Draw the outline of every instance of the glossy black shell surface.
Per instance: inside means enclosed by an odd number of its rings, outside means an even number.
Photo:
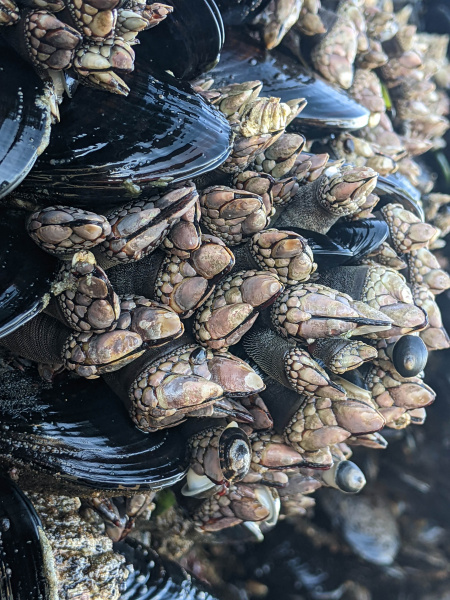
[[[395,344],[392,353],[392,360],[397,371],[401,376],[407,378],[417,376],[425,369],[428,358],[428,353],[426,345],[419,336],[407,335],[403,335]]]
[[[270,0],[217,0],[217,4],[221,13],[225,25],[240,25],[248,19],[250,20],[265,8],[269,4]]]
[[[160,556],[155,552],[132,539],[127,538],[125,541],[115,544],[113,549],[126,557],[126,564],[133,566],[126,581],[125,588],[121,595],[121,600],[216,600],[202,583],[176,563]]]
[[[230,127],[224,116],[193,91],[189,85],[167,76],[167,81],[159,81],[147,72],[144,58],[138,53],[135,70],[126,80],[132,90],[126,98],[80,86],[72,99],[61,106],[61,122],[53,127],[51,143],[18,191],[24,197],[32,197],[44,204],[61,204],[84,207],[100,211],[104,205],[119,204],[133,197],[138,197],[154,186],[162,186],[195,177],[220,165],[229,155],[231,132]]]
[[[380,198],[376,208],[378,209],[389,203],[398,203],[402,205],[404,209],[413,212],[420,220],[425,220],[424,213],[421,204],[420,192],[410,184],[406,177],[398,174],[393,174],[386,176],[378,176],[376,187],[374,191]]]
[[[269,53],[240,28],[226,29],[226,42],[223,49],[220,62],[210,75],[214,78],[214,87],[254,80],[261,80],[264,86],[260,96],[271,96],[280,97],[282,101],[306,97],[308,104],[292,122],[287,131],[297,131],[310,139],[323,136],[328,133],[358,129],[368,124],[369,112],[341,91],[306,70],[293,58],[278,48]]]
[[[289,227],[282,230],[292,231],[300,235],[306,239],[313,253],[315,262],[317,263],[320,270],[332,268],[348,263],[352,259],[353,255],[351,249],[341,246],[326,235],[296,227]]]
[[[148,61],[149,66],[157,72],[169,70],[178,78],[189,81],[211,69],[219,59],[224,40],[225,30],[219,10],[214,0],[167,0],[166,4],[174,6],[174,10],[172,14],[155,28],[147,34],[139,36],[140,46],[137,53],[144,55]]]
[[[41,543],[42,525],[36,512],[28,499],[10,479],[0,476],[0,599],[5,600],[48,600],[52,597],[45,567],[45,552]]]
[[[339,221],[327,232],[327,236],[335,243],[342,247],[350,250],[352,254],[352,258],[341,264],[354,264],[378,248],[387,238],[389,234],[389,228],[385,222],[375,219],[359,219],[351,222]]]
[[[43,384],[41,380],[14,371],[3,376],[0,388],[0,462],[21,465],[35,472],[38,486],[43,474],[47,474],[57,478],[61,486],[70,484],[97,489],[116,491],[155,489],[173,485],[186,474],[185,444],[178,432],[172,429],[146,435],[134,427],[125,408],[119,399],[102,380],[67,379],[54,385]],[[32,474],[28,473],[21,485],[29,484],[35,489]]]
[[[0,88],[1,92],[0,113],[0,199],[8,194],[22,181],[34,164],[39,154],[47,146],[50,128],[50,107],[44,96],[44,84],[34,71],[32,67],[19,58],[13,50],[3,47],[0,43]]]
[[[40,250],[25,231],[26,213],[20,210],[0,206],[0,338],[11,333],[39,313],[44,307],[44,295],[50,292],[50,287],[58,267],[58,262],[55,258]]]

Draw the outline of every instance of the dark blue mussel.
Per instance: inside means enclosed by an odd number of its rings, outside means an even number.
[[[140,46],[137,52],[146,56],[149,67],[153,69],[158,73],[168,70],[178,78],[185,80],[191,80],[212,68],[218,61],[224,41],[225,32],[221,16],[217,6],[213,0],[167,0],[166,4],[174,6],[174,10],[169,19],[165,20],[152,30],[150,35],[143,35],[139,38]]]
[[[5,600],[48,600],[52,597],[47,576],[49,572],[47,561],[48,560],[43,542],[42,525],[38,516],[31,503],[15,484],[10,479],[0,476],[0,599]]]
[[[51,143],[17,192],[21,195],[47,205],[61,203],[100,211],[105,204],[124,203],[124,198],[137,197],[149,187],[165,185],[197,176],[218,166],[226,159],[230,150],[231,129],[224,116],[193,91],[189,85],[166,75],[166,81],[159,81],[149,74],[142,53],[137,53],[136,69],[126,80],[132,90],[126,98],[80,86],[73,99],[61,106],[61,122],[53,127]]]
[[[43,384],[41,379],[12,370],[3,376],[0,386],[0,464],[7,468],[20,467],[19,483],[24,489],[61,493],[87,494],[87,488],[114,491],[159,489],[174,484],[183,478],[187,469],[185,462],[185,444],[179,433],[173,429],[150,434],[143,433],[134,427],[122,403],[102,380],[67,379],[52,385]]]
[[[0,338],[11,333],[16,329],[31,319],[43,309],[45,304],[44,295],[49,293],[51,283],[54,279],[58,266],[58,262],[55,258],[40,250],[27,234],[25,229],[26,215],[24,211],[9,208],[2,206],[0,212]]]
[[[133,569],[126,580],[125,589],[121,595],[121,600],[178,600],[216,600],[199,580],[185,571],[181,566],[174,562],[160,556],[152,550],[127,537],[125,541],[115,544],[114,549],[125,557],[127,565],[132,565]]]
[[[386,222],[375,219],[359,219],[351,222],[339,221],[327,232],[327,236],[335,243],[344,248],[348,248],[352,253],[352,258],[342,264],[354,264],[378,248],[387,238],[389,234],[389,229]]]
[[[0,87],[1,91],[0,114],[0,198],[11,192],[25,177],[48,142],[50,130],[50,104],[45,92],[45,85],[30,66],[21,59],[10,49],[0,46]]]
[[[344,264],[352,258],[352,253],[350,249],[342,247],[332,240],[326,235],[296,227],[289,227],[287,230],[293,231],[304,237],[308,242],[314,256],[314,260],[318,265],[318,269],[331,268]]]
[[[370,113],[343,92],[321,80],[315,75],[302,68],[298,62],[282,50],[277,48],[269,53],[241,29],[235,28],[226,30],[226,42],[223,49],[220,62],[211,74],[214,79],[214,87],[254,80],[261,80],[264,85],[262,95],[279,97],[284,101],[304,97],[308,102],[307,106],[291,123],[288,130],[301,132],[309,139],[320,137],[333,132],[358,129],[367,125]]]
[[[225,25],[240,25],[245,22],[248,18],[252,18],[260,12],[269,4],[270,0],[217,0],[217,4],[220,10]]]
[[[402,204],[403,208],[412,212],[421,220],[425,220],[424,214],[421,205],[421,201],[420,192],[415,188],[411,184],[404,176],[397,173],[386,176],[379,176],[377,180],[377,185],[374,191],[380,198],[380,202],[377,205],[377,209],[388,203],[398,203]]]
[[[374,219],[362,219],[352,222],[339,221],[324,235],[316,232],[294,227],[288,228],[306,238],[314,254],[314,259],[317,263],[320,270],[330,269],[337,266],[354,264],[375,250],[388,237],[389,231],[386,222]]]

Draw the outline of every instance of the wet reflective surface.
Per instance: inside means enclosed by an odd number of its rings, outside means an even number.
[[[39,249],[27,234],[25,228],[26,212],[1,206],[0,214],[0,338],[12,332],[32,318],[44,308],[44,295],[48,293],[57,269],[57,260]]]
[[[103,204],[123,203],[125,198],[138,197],[152,186],[162,186],[199,175],[220,165],[227,158],[230,148],[230,127],[222,114],[193,92],[190,86],[168,77],[168,82],[159,81],[144,71],[142,52],[136,59],[136,70],[126,79],[132,91],[126,98],[80,86],[72,100],[61,107],[61,123],[53,127],[51,143],[19,190],[24,196],[31,195],[46,204],[59,202],[101,211]]]
[[[226,42],[221,55],[220,64],[210,73],[214,80],[214,87],[254,80],[261,80],[264,86],[260,96],[277,96],[283,101],[305,97],[308,102],[307,106],[291,124],[288,129],[303,134],[309,139],[341,130],[349,130],[364,127],[368,123],[369,114],[367,110],[352,100],[343,92],[321,80],[310,72],[302,69],[298,62],[279,49],[267,52],[239,28],[226,30]]]
[[[0,132],[2,143],[0,150],[0,197],[7,195],[20,183],[34,164],[41,146],[45,147],[45,140],[48,136],[50,124],[50,110],[43,100],[44,94],[44,84],[31,67],[19,58],[13,50],[4,48],[0,41],[0,88],[2,92],[2,100],[0,104]]]
[[[3,462],[7,462],[10,455],[16,463],[22,460],[37,473],[32,475],[25,474],[28,487],[33,484],[46,486],[44,474],[56,475],[56,487],[73,484],[102,489],[116,490],[120,488],[150,489],[172,485],[184,477],[186,471],[184,461],[184,442],[178,432],[173,429],[146,435],[134,427],[124,406],[102,380],[67,379],[52,386],[42,384],[40,379],[12,372],[2,375],[0,394],[1,403],[0,450]]]

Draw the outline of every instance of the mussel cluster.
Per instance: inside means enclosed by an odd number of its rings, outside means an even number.
[[[450,279],[435,254],[450,229],[447,194],[432,194],[433,178],[417,156],[442,146],[447,122],[450,69],[446,57],[448,37],[416,32],[407,7],[395,12],[390,0],[265,0],[173,2],[166,6],[141,2],[49,3],[2,1],[3,38],[23,55],[25,46],[37,71],[6,47],[0,59],[6,92],[0,132],[1,247],[0,296],[1,403],[0,410],[1,519],[0,590],[3,598],[148,598],[209,597],[200,584],[175,565],[164,565],[149,549],[126,537],[142,516],[148,517],[156,493],[170,486],[191,529],[201,533],[249,529],[257,540],[282,516],[303,515],[315,501],[309,495],[323,485],[354,494],[365,486],[365,475],[350,459],[353,446],[385,449],[384,427],[398,430],[423,423],[436,394],[423,380],[428,352],[450,347],[435,296],[450,288]],[[134,71],[121,68],[138,32],[166,18],[152,33],[142,34]],[[30,569],[26,576],[14,551],[17,538],[25,541],[19,550]],[[54,98],[63,88],[71,92],[56,112]],[[328,83],[300,65],[298,58],[312,66]],[[111,88],[119,94],[107,94],[92,87]]]

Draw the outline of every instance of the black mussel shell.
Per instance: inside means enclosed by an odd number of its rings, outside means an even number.
[[[399,203],[407,210],[412,212],[423,221],[425,220],[423,210],[420,204],[420,194],[403,175],[396,174],[385,176],[378,176],[376,187],[374,191],[380,198],[377,209],[389,203]]]
[[[314,260],[318,265],[319,270],[323,270],[336,267],[342,265],[347,264],[353,259],[353,253],[351,248],[346,247],[335,241],[326,235],[296,227],[288,227],[285,231],[292,231],[304,237],[307,241],[314,255]]]
[[[343,92],[321,80],[315,75],[305,70],[297,61],[280,49],[267,52],[254,40],[247,36],[243,30],[237,28],[226,31],[226,42],[222,52],[220,62],[211,74],[214,79],[214,88],[234,83],[239,83],[252,80],[261,80],[264,85],[261,95],[279,97],[284,101],[304,97],[309,103],[290,124],[288,130],[301,133],[309,139],[316,137],[322,137],[328,133],[358,129],[367,125],[370,112],[350,98]]]
[[[229,124],[221,113],[193,91],[189,84],[177,81],[168,76],[165,82],[157,80],[145,70],[141,54],[137,52],[136,70],[126,80],[132,90],[126,98],[80,86],[73,99],[61,107],[61,123],[53,127],[51,143],[17,192],[26,197],[32,196],[44,205],[61,203],[100,211],[103,205],[123,203],[129,197],[137,197],[151,187],[186,180],[220,166],[229,154],[231,133]]]
[[[124,541],[114,544],[115,551],[125,556],[126,564],[131,566],[130,573],[125,584],[125,589],[120,596],[121,600],[177,600],[183,598],[183,600],[215,600],[203,583],[183,569],[179,564],[159,556],[154,550],[144,546],[133,539],[128,538]]]
[[[217,4],[220,10],[225,25],[241,25],[245,21],[254,17],[260,12],[269,4],[270,0],[217,0]]]
[[[47,568],[48,555],[43,544],[42,524],[30,501],[10,479],[0,476],[0,596],[1,600],[49,600],[52,596],[47,574],[51,571]]]
[[[372,363],[365,363],[361,367],[346,372],[342,374],[342,378],[359,387],[363,389],[368,389],[366,382],[366,378],[370,369],[372,368]]]
[[[341,264],[353,264],[365,257],[379,247],[381,243],[385,241],[389,234],[389,229],[386,222],[374,219],[361,219],[352,222],[338,221],[327,233],[327,237],[340,246],[344,248],[348,248],[352,253],[352,258]]]
[[[220,33],[220,51],[222,50],[225,40],[225,28],[221,13],[217,4],[216,0],[206,0],[209,6],[213,13],[216,18]],[[218,56],[215,64],[219,61],[220,56]]]
[[[0,87],[1,91],[0,114],[0,199],[11,192],[26,176],[34,164],[38,156],[45,148],[49,140],[50,128],[50,105],[44,94],[45,87],[43,82],[34,71],[32,67],[19,58],[14,51],[0,45]]]
[[[395,344],[392,351],[392,360],[396,370],[403,377],[407,378],[416,376],[424,370],[428,359],[428,352],[425,344],[419,336],[407,335],[403,335]]]
[[[214,0],[167,0],[166,4],[174,6],[173,13],[149,33],[139,37],[140,44],[139,53],[146,57],[149,66],[157,73],[161,71],[171,71],[177,78],[189,81],[211,69],[218,61],[224,41],[224,27],[220,13]]]
[[[43,309],[45,305],[44,295],[49,293],[51,284],[55,276],[58,266],[58,262],[55,258],[40,250],[27,234],[25,229],[26,213],[20,210],[0,206],[0,338],[11,333],[31,319]]]
[[[90,381],[69,378],[53,385],[43,384],[39,379],[9,371],[3,378],[0,389],[0,462],[18,464],[30,470],[21,480],[34,489],[40,485],[45,474],[54,476],[57,489],[72,485],[112,491],[130,489],[145,490],[170,486],[182,479],[187,469],[185,462],[185,444],[178,432],[174,430],[145,434],[134,427],[122,403],[101,379]]]

